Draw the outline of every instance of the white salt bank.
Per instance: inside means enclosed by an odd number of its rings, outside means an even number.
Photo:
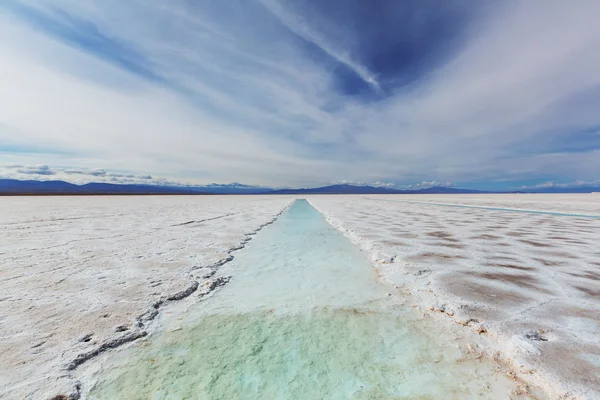
[[[42,197],[0,197],[0,399],[47,399],[60,394],[78,396],[78,379],[72,366],[97,352],[147,334],[153,318],[164,304],[186,296],[198,285],[210,280],[210,273],[230,257],[230,251],[241,246],[256,231],[274,219],[294,199],[277,197],[239,196],[130,196]]]
[[[509,363],[517,375],[531,384],[544,387],[553,399],[600,399],[600,226],[600,202],[597,195],[577,195],[488,195],[412,196],[313,196],[308,200],[327,216],[327,220],[370,254],[377,269],[387,283],[414,298],[414,303],[424,314],[454,322],[490,340],[485,352],[490,356]]]

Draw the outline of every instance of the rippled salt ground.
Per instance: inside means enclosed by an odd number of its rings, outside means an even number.
[[[495,364],[481,359],[471,359],[445,332],[421,319],[381,285],[366,256],[335,230],[306,201],[299,201],[274,224],[262,230],[222,271],[233,276],[232,282],[212,297],[173,317],[163,317],[161,331],[147,341],[110,355],[95,378],[97,382],[88,396],[93,399],[170,399],[191,398],[214,399],[460,399],[470,398],[505,399],[516,385],[499,373]]]
[[[600,216],[600,195],[573,195],[337,196],[310,196],[309,201],[327,216],[330,222],[372,255],[379,271],[388,283],[412,294],[423,311],[433,310],[447,315],[448,319],[473,328],[494,339],[498,345],[489,352],[499,351],[511,360],[524,379],[553,388],[555,395],[578,394],[587,399],[600,399],[600,246],[600,219],[574,215]],[[520,210],[566,214],[570,215],[534,214]],[[454,204],[462,207],[444,206],[438,204]]]

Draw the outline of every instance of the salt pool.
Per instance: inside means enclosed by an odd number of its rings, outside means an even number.
[[[377,275],[365,255],[325,221],[323,217],[305,200],[299,200],[273,224],[265,228],[243,249],[235,253],[234,261],[223,266],[219,273],[234,277],[228,285],[207,300],[199,302],[181,314],[183,320],[164,317],[159,331],[149,340],[111,354],[95,377],[96,382],[87,396],[93,399],[425,399],[505,398],[515,384],[498,372],[494,363],[465,357],[452,337],[421,318],[377,281]]]

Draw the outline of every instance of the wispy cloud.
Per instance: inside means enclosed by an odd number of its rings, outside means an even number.
[[[261,0],[261,3],[274,15],[280,20],[283,25],[307,41],[312,43],[318,47],[338,62],[349,68],[367,83],[377,90],[380,90],[380,86],[373,72],[369,71],[369,69],[352,59],[348,49],[337,49],[334,44],[328,42],[327,38],[311,27],[310,23],[300,15],[292,12],[284,7],[276,0]]]
[[[596,187],[600,187],[600,180],[587,181],[579,180],[563,183],[549,181],[534,185],[528,186],[522,186],[521,189],[529,189],[552,188],[573,188]]]
[[[101,182],[121,184],[144,184],[168,186],[184,186],[189,185],[189,183],[163,178],[155,178],[149,175],[138,175],[107,171],[103,169],[81,169],[61,168],[51,167],[47,165],[33,165],[29,166],[25,165],[6,164],[0,166],[0,178],[7,179],[32,180],[62,180],[77,184],[83,184],[93,182]]]
[[[384,182],[380,181],[370,182],[366,182],[351,180],[338,180],[340,181],[330,182],[330,184],[335,185],[345,185],[362,186],[381,187],[388,188],[392,188],[396,187],[396,184],[391,182]]]
[[[509,2],[473,7],[427,1],[375,2],[349,1],[334,10],[324,2],[236,1],[203,2],[144,0],[91,2],[71,0],[54,0],[51,5],[40,0],[6,0],[0,19],[0,75],[4,77],[0,98],[0,162],[27,165],[44,164],[70,166],[68,177],[110,178],[93,169],[104,165],[137,177],[149,175],[169,180],[202,183],[240,181],[252,184],[284,186],[315,186],[350,178],[360,182],[391,182],[399,187],[416,182],[458,182],[506,179],[510,180],[594,181],[600,170],[600,52],[600,26],[594,20],[600,11],[598,2],[584,0],[575,7],[560,1]]]
[[[101,169],[84,170],[80,169],[67,169],[63,170],[63,172],[69,175],[79,175],[96,176],[94,177],[103,176],[107,176],[107,172],[105,170]]]
[[[27,2],[15,2],[9,1],[7,5],[8,9],[17,16],[45,34],[59,38],[76,49],[94,54],[115,65],[142,77],[162,83],[166,80],[153,72],[151,62],[140,52],[136,51],[134,46],[130,45],[124,40],[110,36],[98,29],[94,21],[83,18],[70,14],[68,10],[50,6],[42,8],[27,5]]]
[[[430,188],[435,187],[453,187],[456,185],[451,182],[447,182],[432,180],[430,181],[423,181],[415,183],[410,184],[400,185],[399,188],[409,190],[413,190]]]
[[[20,174],[31,175],[40,175],[44,176],[49,175],[55,175],[55,171],[51,170],[48,165],[39,165],[35,166],[25,166],[18,168],[16,168],[16,172]]]

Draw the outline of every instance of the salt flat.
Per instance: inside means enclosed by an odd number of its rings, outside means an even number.
[[[600,216],[600,195],[472,195],[382,196],[312,196],[308,199],[338,229],[372,255],[373,261],[383,280],[411,296],[424,314],[444,316],[493,340],[487,354],[513,365],[517,374],[528,382],[545,387],[553,398],[600,399],[600,219],[582,216],[553,215],[549,213]],[[540,211],[545,213],[519,212],[519,210]]]
[[[479,335],[485,353],[514,367],[515,374],[534,385],[548,388],[551,398],[600,398],[600,219],[588,217],[600,215],[600,195],[501,195],[403,196],[308,196],[308,200],[327,217],[328,221],[370,254],[379,276],[423,313],[444,328],[452,342],[463,330],[465,338]],[[0,375],[0,398],[47,398],[59,394],[78,395],[76,367],[98,351],[152,333],[153,319],[162,307],[195,291],[202,292],[216,285],[214,271],[232,257],[231,250],[240,248],[256,230],[274,220],[296,197],[256,196],[169,196],[125,197],[22,197],[0,198],[0,349],[3,363]],[[522,212],[518,210],[585,215],[570,216]]]
[[[209,280],[214,268],[230,257],[230,250],[241,247],[251,234],[274,219],[294,199],[286,197],[226,196],[148,196],[122,197],[0,197],[0,352],[2,359],[0,378],[0,398],[26,398],[41,399],[60,394],[77,394],[77,383],[68,367],[91,356],[102,346],[110,347],[146,334],[146,328],[162,302],[182,297]]]
[[[218,275],[232,277],[227,286],[208,297],[191,296],[182,301],[167,304],[155,321],[158,327],[151,336],[112,352],[107,352],[81,367],[82,395],[91,400],[144,399],[243,399],[296,400],[436,399],[455,400],[472,399],[531,400],[520,384],[506,374],[506,370],[478,352],[472,344],[482,339],[477,334],[449,323],[439,324],[437,320],[425,317],[409,306],[407,296],[392,296],[388,286],[381,284],[367,254],[352,244],[304,200],[295,203],[272,224],[266,227],[244,248],[233,253],[234,260],[220,267]]]

